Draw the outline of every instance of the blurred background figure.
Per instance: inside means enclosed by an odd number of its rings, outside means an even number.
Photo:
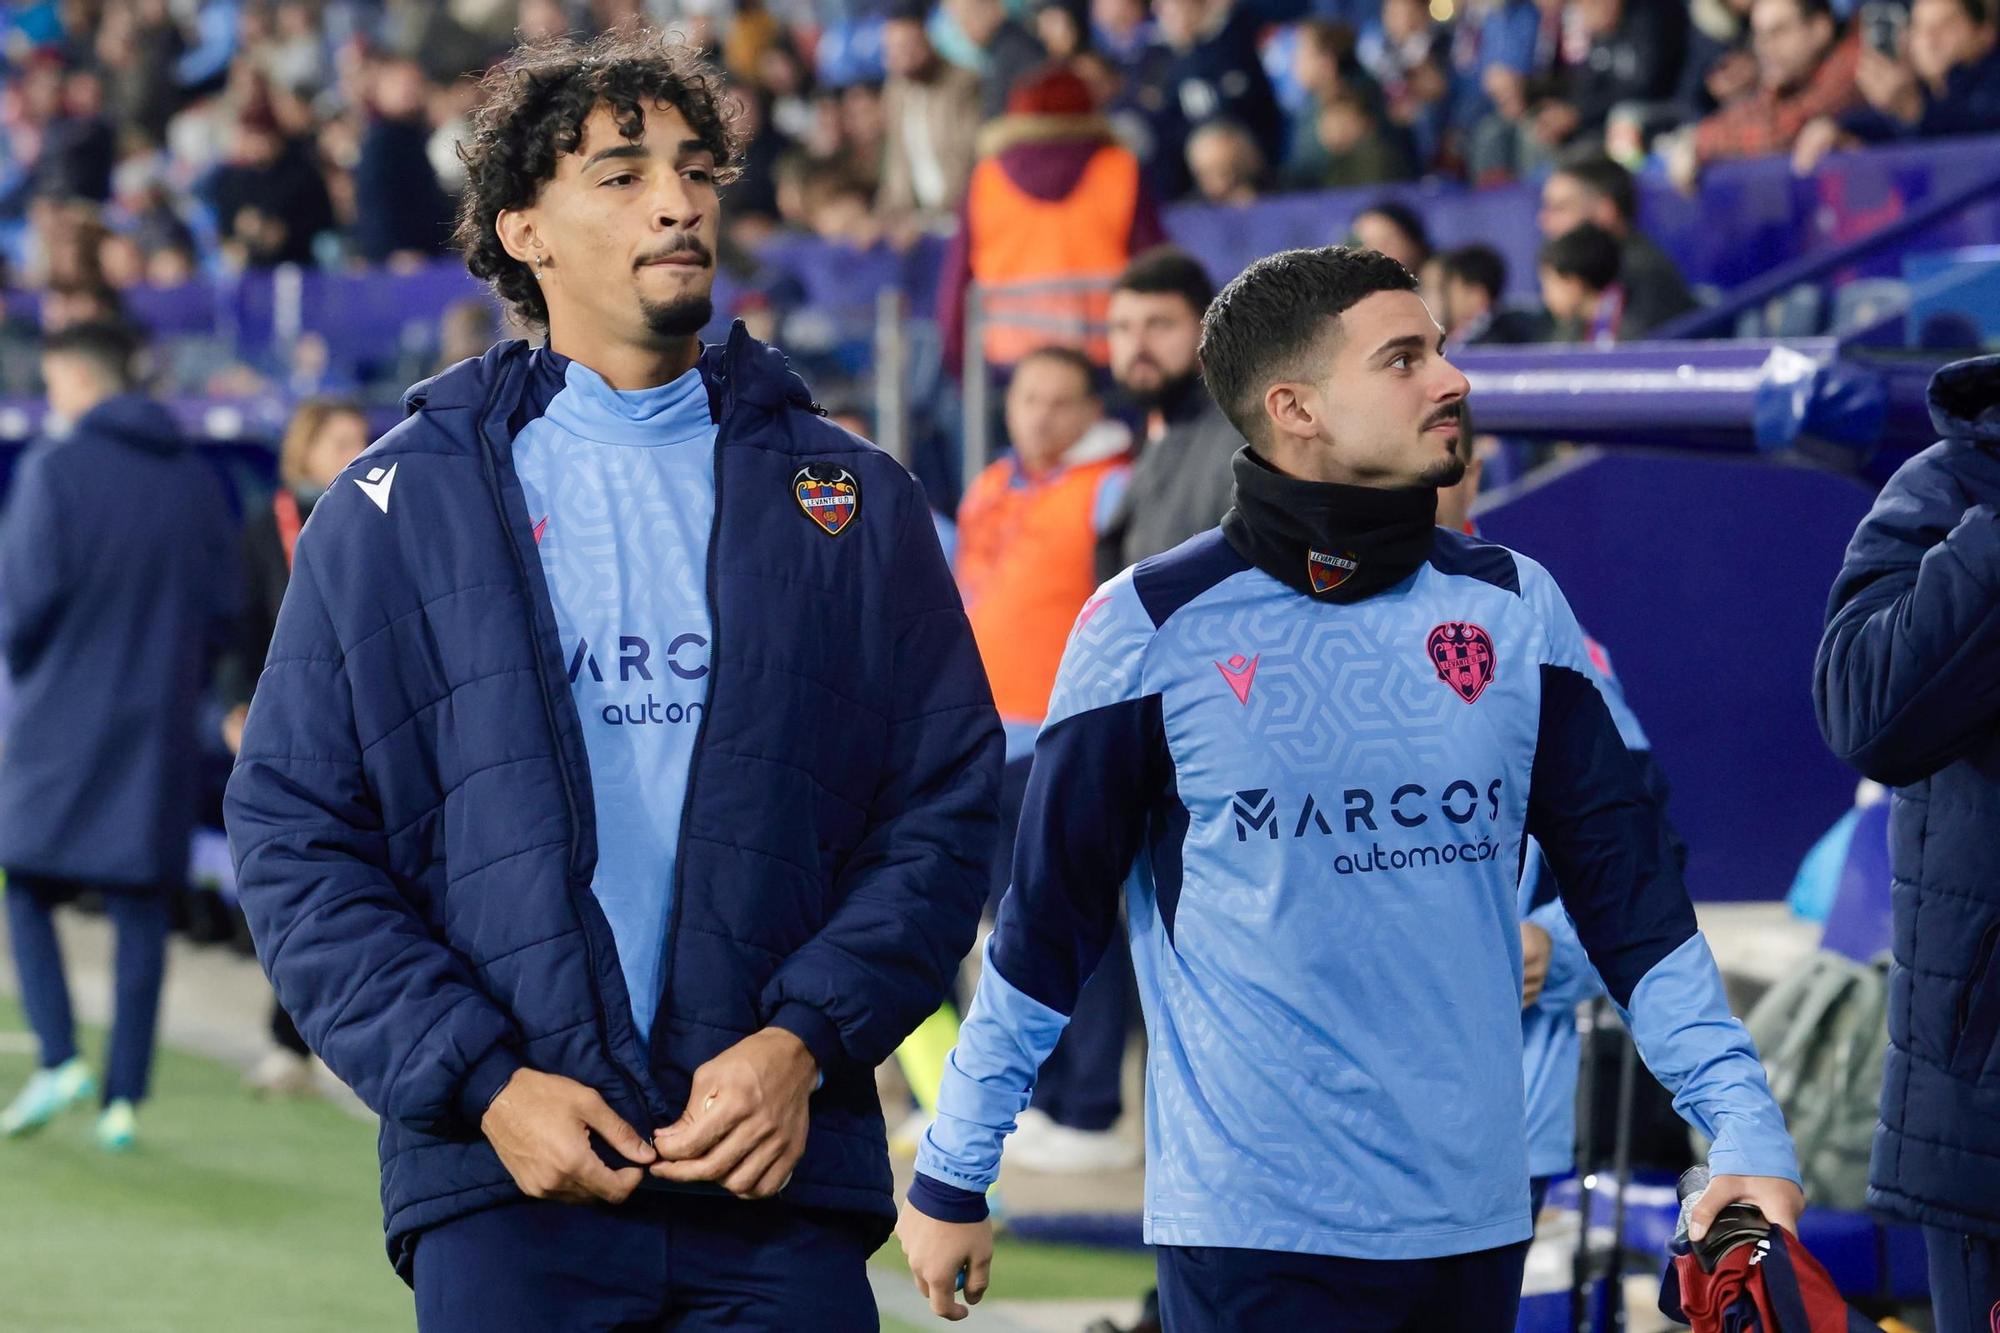
[[[1620,252],[1620,281],[1626,297],[1622,329],[1626,338],[1638,338],[1694,309],[1696,303],[1674,261],[1636,227],[1637,191],[1630,171],[1608,157],[1594,154],[1565,161],[1549,175],[1542,189],[1538,220],[1544,239],[1553,239],[1589,222],[1618,239]]]
[[[232,756],[240,749],[243,729],[289,581],[297,538],[314,505],[344,469],[369,443],[368,422],[359,406],[334,399],[308,399],[294,412],[279,449],[279,486],[266,504],[252,508],[243,528],[240,557],[243,580],[240,615],[233,644],[218,666],[216,689],[227,710],[222,725],[223,740]],[[263,1095],[300,1095],[311,1090],[314,1074],[311,1053],[291,1019],[273,997],[268,1025],[274,1047],[247,1077],[248,1087]]]
[[[88,891],[99,895],[117,930],[115,1008],[96,1139],[106,1150],[128,1150],[136,1135],[136,1109],[148,1092],[170,902],[185,886],[197,808],[196,713],[235,610],[237,577],[227,492],[163,407],[139,392],[133,339],[116,326],[80,323],[45,339],[41,360],[55,432],[21,464],[0,519],[0,644],[17,694],[0,764],[0,867],[5,867],[8,929],[25,1009],[40,1049],[39,1070],[0,1117],[0,1133],[10,1137],[36,1130],[92,1093],[98,1084],[79,1055],[53,907]]]
[[[1624,293],[1619,281],[1620,255],[1617,239],[1602,228],[1588,222],[1544,243],[1539,254],[1539,277],[1544,305],[1551,320],[1549,341],[1567,343],[1586,342],[1596,346],[1608,346],[1618,340],[1623,323]]]
[[[1003,368],[1057,336],[1104,356],[1102,340],[1089,327],[1103,318],[1105,298],[1088,287],[1116,276],[1133,254],[1164,241],[1165,231],[1134,154],[1116,141],[1081,78],[1062,66],[1045,66],[1011,93],[1006,116],[990,124],[980,138],[980,157],[944,267],[939,290],[939,320],[945,341],[945,367],[960,365],[966,291],[973,281],[990,290],[984,349],[988,365]]]

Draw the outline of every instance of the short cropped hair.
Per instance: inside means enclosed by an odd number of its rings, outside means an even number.
[[[1546,242],[1539,251],[1539,263],[1560,275],[1578,279],[1592,290],[1602,291],[1616,282],[1620,274],[1621,256],[1619,243],[1610,233],[1595,225],[1586,223]]]
[[[1297,374],[1301,360],[1319,346],[1331,322],[1363,299],[1378,292],[1416,291],[1418,280],[1399,263],[1377,252],[1342,245],[1280,252],[1253,263],[1218,294],[1204,319],[1199,354],[1205,380],[1213,398],[1248,442],[1260,448],[1266,436],[1262,398],[1271,382]]]
[[[1496,303],[1507,286],[1507,268],[1504,258],[1491,246],[1475,243],[1448,252],[1439,260],[1447,277],[1484,290]]]
[[[1214,283],[1200,262],[1187,252],[1171,246],[1160,246],[1147,251],[1133,259],[1114,282],[1112,291],[1148,295],[1169,294],[1181,296],[1198,319],[1206,312],[1215,297]]]
[[[1637,199],[1635,186],[1630,172],[1618,162],[1600,153],[1593,153],[1561,163],[1556,169],[1556,174],[1569,177],[1597,196],[1611,201],[1620,218],[1629,225],[1636,217]]]
[[[133,331],[121,324],[107,321],[85,321],[43,335],[40,348],[42,356],[71,358],[87,363],[104,382],[119,391],[129,390],[137,384],[137,360],[142,344]]]

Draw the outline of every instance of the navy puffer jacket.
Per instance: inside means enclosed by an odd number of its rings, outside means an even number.
[[[1934,422],[1945,438],[1898,470],[1853,539],[1832,597],[1815,675],[1821,728],[1836,753],[1869,776],[1896,787],[1891,823],[1894,936],[1889,1052],[1871,1171],[1870,1204],[1948,1230],[2000,1237],[2000,356],[1948,365],[1930,389]]]
[[[596,851],[587,753],[509,444],[562,386],[564,358],[509,342],[411,391],[412,415],[363,455],[316,507],[305,530],[226,804],[245,906],[265,968],[310,1045],[381,1117],[382,1187],[390,1252],[404,1276],[420,1229],[520,1196],[476,1124],[490,1098],[521,1064],[589,1083],[642,1135],[679,1117],[696,1066],[770,1023],[798,1033],[822,1065],[807,1147],[784,1197],[799,1205],[862,1213],[885,1235],[894,1211],[873,1070],[938,1003],[972,939],[994,844],[1001,739],[984,675],[919,487],[891,458],[822,419],[780,355],[737,330],[700,361],[719,425],[709,584],[713,673],[689,783],[663,1002],[650,1050],[641,1048],[608,926],[590,891]],[[846,469],[859,484],[860,512],[834,537],[809,518],[794,489],[807,464]]]

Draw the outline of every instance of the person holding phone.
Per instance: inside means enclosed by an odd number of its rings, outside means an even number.
[[[1841,118],[1821,117],[1803,130],[1794,149],[1794,169],[1802,174],[1811,171],[1830,151],[1898,140],[1980,133],[2000,129],[2000,0],[1917,0],[1907,11],[1895,4],[1869,3],[1857,13],[1863,48],[1856,70],[1856,83],[1866,104]]]

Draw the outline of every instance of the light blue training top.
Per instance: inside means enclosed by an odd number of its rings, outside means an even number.
[[[648,1041],[661,995],[683,808],[698,725],[706,704],[712,619],[707,596],[709,545],[715,509],[714,462],[717,429],[698,369],[655,389],[621,393],[579,362],[569,363],[565,387],[513,441],[514,461],[523,485],[588,751],[599,852],[592,890],[610,925],[638,1031]]]

